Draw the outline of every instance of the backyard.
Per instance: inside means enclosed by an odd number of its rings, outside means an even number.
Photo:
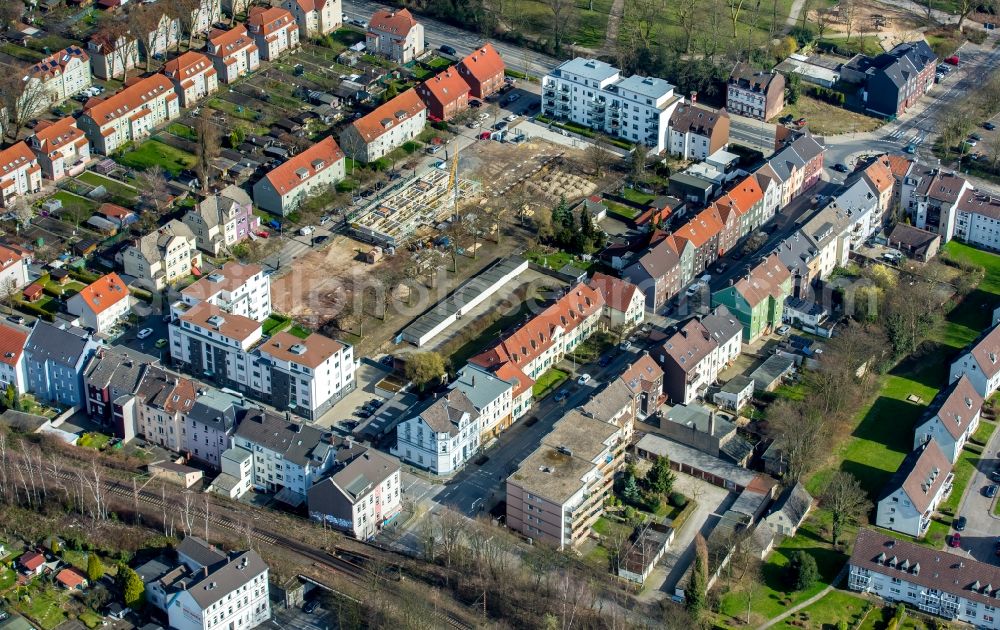
[[[812,97],[802,94],[796,103],[787,105],[780,115],[791,115],[794,119],[805,118],[810,131],[822,135],[835,135],[847,133],[868,132],[878,128],[883,124],[883,120],[827,103]]]
[[[141,171],[156,165],[161,167],[172,176],[178,176],[182,170],[193,168],[195,161],[195,156],[185,151],[170,146],[154,139],[149,139],[137,148],[116,158],[120,164]]]

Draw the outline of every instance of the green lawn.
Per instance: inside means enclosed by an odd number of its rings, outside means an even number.
[[[584,261],[567,252],[561,251],[550,253],[545,253],[534,250],[530,250],[523,255],[529,260],[537,264],[551,269],[558,270],[568,264],[570,264],[583,270],[588,269],[593,263],[589,261]]]
[[[197,136],[194,130],[190,127],[181,123],[174,122],[169,124],[166,128],[166,131],[170,133],[189,140],[196,140]]]
[[[757,624],[780,614],[790,607],[813,596],[825,588],[836,576],[848,558],[847,554],[831,548],[825,533],[828,529],[829,515],[825,510],[814,510],[794,537],[787,538],[768,555],[762,567],[763,586],[754,596],[751,604],[753,624]],[[809,589],[792,593],[787,590],[784,573],[792,554],[800,549],[816,560],[821,579]],[[739,589],[722,595],[719,604],[720,614],[743,623],[746,618],[747,597]],[[845,538],[850,539],[854,533],[850,532]]]
[[[103,186],[112,196],[134,200],[138,197],[138,192],[134,187],[117,180],[90,171],[86,171],[75,178],[92,186]]]
[[[656,197],[653,195],[644,193],[632,188],[624,188],[621,196],[630,201],[642,205],[649,204]]]
[[[0,591],[3,591],[12,586],[16,580],[16,572],[8,568],[0,568]]]
[[[638,209],[608,200],[604,200],[603,204],[607,207],[610,214],[617,215],[626,219],[634,219],[641,213]]]
[[[78,616],[78,620],[83,623],[89,628],[96,628],[101,625],[103,621],[103,617],[90,609],[82,611]]]
[[[17,604],[17,609],[23,614],[39,624],[45,630],[51,630],[65,621],[65,615],[62,610],[63,600],[65,594],[50,586],[42,587],[37,579],[22,599]]]
[[[183,170],[192,168],[195,163],[195,156],[187,152],[170,146],[152,139],[145,142],[136,149],[116,158],[119,163],[125,166],[139,170],[145,170],[157,164],[171,175],[176,176]]]
[[[60,190],[50,197],[59,200],[62,204],[61,215],[66,221],[83,223],[91,217],[98,207],[98,203],[90,199],[69,192],[64,190]]]
[[[82,447],[95,449],[96,450],[102,450],[106,448],[111,439],[110,436],[95,432],[89,432],[82,435],[78,440],[77,445]]]
[[[985,445],[989,440],[993,434],[996,428],[996,424],[982,419],[979,426],[971,439],[974,442]]]
[[[289,327],[292,323],[291,319],[280,315],[272,314],[262,323],[262,332],[266,335],[272,335]]]
[[[821,599],[791,616],[773,628],[793,630],[805,627],[836,627],[840,621],[846,622],[849,628],[853,628],[861,619],[868,605],[868,601],[861,597],[841,591],[834,590]]]
[[[569,376],[567,373],[556,368],[550,368],[537,379],[533,387],[533,395],[536,400],[540,399],[545,396],[564,382]]]
[[[289,330],[290,334],[301,339],[305,339],[313,333],[309,329],[299,324],[294,324]]]
[[[971,452],[967,450],[963,450],[958,460],[952,470],[954,476],[953,489],[947,500],[940,504],[938,510],[941,512],[952,515],[957,515],[958,508],[965,490],[969,483],[976,469],[976,465],[980,462],[982,456]]]
[[[39,61],[45,57],[43,53],[20,46],[11,42],[6,42],[0,45],[0,51],[22,61],[33,63]]]

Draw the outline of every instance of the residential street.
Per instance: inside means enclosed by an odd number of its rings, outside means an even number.
[[[997,452],[1000,447],[1000,431],[995,431],[984,452],[983,458],[974,459],[977,463],[975,472],[970,480],[956,516],[965,516],[968,520],[965,531],[961,532],[961,549],[977,560],[994,564],[1000,564],[1000,559],[996,552],[1000,531],[1000,517],[994,516],[992,510],[996,499],[987,498],[983,492],[984,488],[993,483],[988,476],[990,472],[996,470],[1000,460],[997,456]]]

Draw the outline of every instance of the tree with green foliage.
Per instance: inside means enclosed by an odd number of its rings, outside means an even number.
[[[653,465],[647,472],[645,479],[648,488],[652,491],[660,495],[668,495],[672,490],[673,484],[675,480],[675,476],[673,472],[670,468],[670,462],[668,458],[664,456],[658,456]]]
[[[786,85],[786,100],[788,104],[793,105],[798,102],[801,91],[801,80],[798,74],[793,73],[789,75]]]
[[[88,580],[92,583],[94,583],[104,576],[105,570],[102,562],[95,553],[91,552],[88,556],[87,571]]]
[[[621,494],[623,501],[630,505],[637,505],[641,500],[641,494],[635,476],[626,472],[623,480]]]
[[[235,126],[229,134],[229,137],[231,148],[237,148],[242,145],[246,138],[246,132],[244,128],[240,126]]]
[[[144,603],[144,583],[138,574],[130,567],[124,564],[123,568],[124,572],[123,585],[123,599],[126,607],[136,610],[141,609]]]
[[[405,376],[416,384],[422,392],[429,385],[433,386],[439,383],[445,374],[445,364],[444,359],[438,352],[418,352],[407,356],[404,372]]]
[[[819,578],[819,572],[815,558],[811,555],[801,550],[797,550],[791,554],[790,560],[787,569],[787,577],[789,586],[796,591],[802,591],[811,588]]]
[[[15,410],[19,409],[19,395],[13,383],[9,383],[6,389],[4,399],[4,404],[6,408]]]

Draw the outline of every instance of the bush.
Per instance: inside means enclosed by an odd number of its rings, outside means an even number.
[[[668,498],[668,503],[672,506],[678,508],[683,508],[687,505],[688,501],[686,496],[679,492],[671,492]]]
[[[435,121],[431,123],[431,127],[437,130],[442,131],[449,131],[449,126],[447,122],[443,121]]]
[[[819,578],[819,573],[815,558],[811,555],[803,551],[799,550],[794,552],[791,556],[787,569],[786,579],[788,584],[793,590],[802,591],[807,589],[814,585]]]
[[[825,102],[838,106],[843,106],[846,98],[844,93],[832,89],[816,86],[814,86],[809,89],[809,93],[814,97]]]
[[[402,149],[408,154],[412,154],[418,150],[420,146],[417,142],[412,141],[408,141],[402,145]]]
[[[132,296],[138,299],[147,303],[151,303],[153,299],[152,294],[148,291],[138,288],[131,288],[130,291]]]
[[[102,275],[82,269],[69,268],[68,271],[70,277],[86,284],[90,284],[99,279]]]
[[[54,321],[54,315],[38,305],[21,300],[17,300],[15,306],[19,309],[44,320],[50,322]]]

